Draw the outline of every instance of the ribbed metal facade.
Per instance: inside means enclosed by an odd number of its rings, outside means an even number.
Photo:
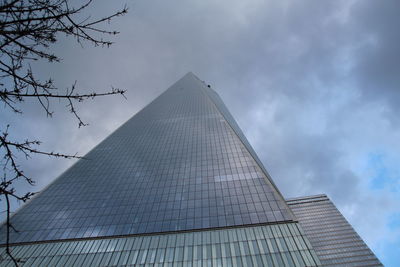
[[[314,248],[321,262],[322,266],[383,266],[380,262],[335,206],[326,195],[318,195],[291,199],[287,200],[287,202],[302,226],[306,235]]]
[[[156,235],[139,236],[58,242],[45,243],[17,246],[13,248],[14,255],[23,261],[22,266],[183,266],[267,266],[319,266],[319,261],[297,223],[282,224],[226,229]],[[0,266],[14,266],[10,260],[1,262]],[[7,258],[3,251],[1,256]]]

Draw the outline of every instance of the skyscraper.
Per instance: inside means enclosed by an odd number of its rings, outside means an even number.
[[[27,265],[76,265],[201,266],[317,266],[321,263],[296,218],[240,129],[217,94],[190,72],[182,78],[103,141],[57,179],[12,217],[12,223],[20,231],[11,235],[15,256],[24,259]],[[4,252],[1,265],[11,264]],[[1,242],[5,240],[5,225],[1,229]]]

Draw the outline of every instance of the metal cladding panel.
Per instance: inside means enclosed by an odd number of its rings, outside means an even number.
[[[228,266],[252,266],[256,267],[273,266],[297,266],[301,267],[308,266],[319,266],[319,261],[297,223],[282,224],[215,230],[207,230],[195,232],[126,237],[122,238],[110,238],[74,241],[64,241],[16,246],[11,248],[13,254],[21,260],[21,266],[168,266],[207,266],[211,267]],[[7,259],[4,248],[0,250],[0,256],[8,260],[0,261],[0,266],[14,266],[10,259]]]
[[[329,199],[326,195],[318,195],[286,200],[298,220],[321,262],[322,266],[383,266],[373,253]]]
[[[255,154],[237,133],[238,126],[232,125],[231,114],[225,109],[221,114],[222,107],[215,98],[211,97],[207,87],[190,72],[103,141],[62,175],[46,189],[15,214],[12,218],[12,223],[20,231],[11,235],[11,243],[67,239],[87,238],[176,231],[290,221],[294,218],[286,203],[254,156]],[[4,224],[1,229],[1,242],[5,243],[5,229]]]

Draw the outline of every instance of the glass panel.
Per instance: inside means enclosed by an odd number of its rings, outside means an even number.
[[[141,265],[146,266],[156,264],[162,266],[188,266],[192,265],[207,266],[220,265],[232,261],[232,265],[243,266],[263,266],[259,264],[268,264],[296,266],[307,264],[315,267],[312,251],[307,250],[299,252],[295,247],[292,257],[286,252],[288,248],[287,243],[292,245],[288,236],[286,241],[281,237],[276,239],[256,239],[258,233],[273,227],[269,225],[256,227],[214,230],[207,232],[198,232],[194,235],[186,233],[169,234],[165,235],[120,238],[97,240],[88,240],[20,246],[14,251],[35,251],[33,258],[27,258],[31,264],[43,265],[45,261],[46,265],[109,265],[113,266],[120,265]],[[65,256],[47,257],[42,263],[42,258],[37,258],[36,252],[48,253],[52,251],[63,252]],[[244,241],[221,243],[215,243],[218,239],[213,237],[217,234],[221,237],[230,235],[232,239]],[[200,245],[190,246],[170,247],[171,244],[184,244],[193,240]],[[70,255],[66,253],[80,253]],[[138,250],[132,250],[135,246]],[[164,245],[168,248],[159,247]],[[295,238],[302,238],[300,235]],[[273,251],[273,255],[268,254]]]
[[[149,233],[199,229],[256,223],[283,221],[275,214],[290,214],[287,206],[274,187],[257,157],[238,126],[217,94],[193,76],[188,75],[174,85],[92,150],[84,157],[93,160],[80,160],[64,173],[54,182],[13,216],[12,220],[31,227],[22,227],[18,237],[20,242],[120,235]],[[235,211],[234,217],[226,218],[226,210]],[[207,245],[210,241],[210,232],[204,237]],[[108,252],[120,249],[113,245]],[[251,230],[248,234],[249,241],[253,239]],[[171,246],[184,246],[173,244],[168,241]],[[246,234],[240,232],[241,239]],[[81,184],[77,190],[75,184]]]

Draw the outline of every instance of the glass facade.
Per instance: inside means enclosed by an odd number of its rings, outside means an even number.
[[[126,235],[212,228],[292,221],[293,216],[286,203],[264,169],[234,120],[217,95],[190,72],[123,125],[64,173],[46,189],[21,209],[12,218],[12,223],[20,231],[11,235],[11,242],[15,243]],[[1,229],[1,242],[5,241],[5,226]]]
[[[177,82],[98,145],[16,213],[11,219],[12,223],[19,232],[11,235],[12,253],[25,266],[257,266],[317,266],[324,265],[371,266],[381,264],[347,222],[325,196],[307,197],[285,201],[239,127],[218,95],[191,72]],[[3,224],[0,228],[0,266],[15,266],[6,254],[4,248],[6,229]]]
[[[311,196],[286,200],[298,220],[319,258],[321,262],[322,266],[383,266],[373,253],[329,199],[326,195]]]
[[[19,246],[13,247],[13,254],[23,261],[22,266],[173,266],[182,267],[191,266],[195,267],[236,266],[319,266],[319,261],[297,223],[281,224],[229,229],[209,230],[194,232],[113,238],[44,243]],[[1,261],[0,266],[14,266],[10,260]],[[6,257],[3,249],[0,256]]]

